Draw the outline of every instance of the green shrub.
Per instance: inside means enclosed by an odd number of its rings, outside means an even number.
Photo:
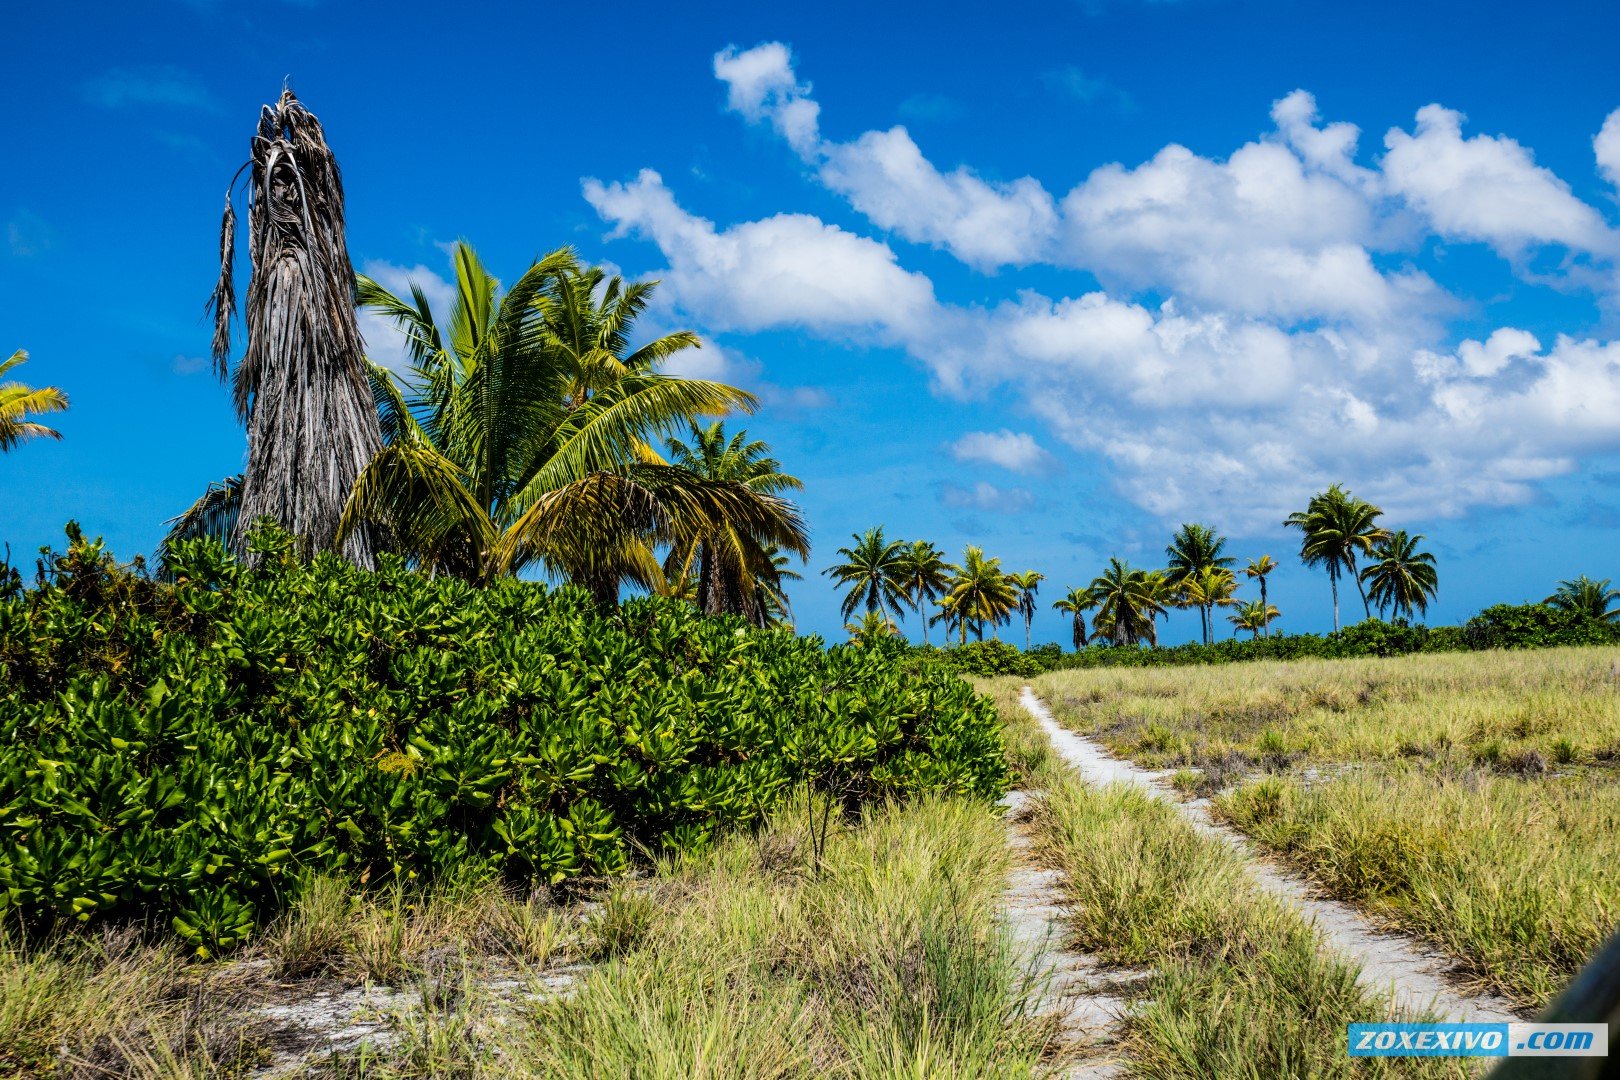
[[[1468,649],[1504,648],[1539,648],[1578,645],[1596,645],[1620,642],[1620,627],[1591,617],[1581,612],[1556,609],[1545,604],[1500,605],[1485,609],[1467,622],[1461,630]]]
[[[0,573],[0,922],[88,921],[111,916],[162,920],[204,954],[234,946],[319,874],[374,886],[476,872],[541,883],[622,870],[635,852],[702,848],[718,830],[754,823],[799,785],[831,792],[851,811],[870,801],[928,790],[994,797],[1007,776],[994,707],[949,673],[890,649],[837,646],[700,615],[682,602],[647,598],[602,611],[585,592],[508,579],[483,588],[417,573],[390,558],[373,574],[326,556],[300,564],[283,535],[260,534],[260,567],[245,567],[209,541],[177,546],[167,584],[116,564],[101,546],[73,534],[68,552],[45,557],[34,589]]]

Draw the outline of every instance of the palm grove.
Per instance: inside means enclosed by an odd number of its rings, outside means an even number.
[[[423,570],[480,584],[535,568],[611,604],[626,586],[687,600],[706,613],[739,615],[756,626],[792,623],[785,584],[809,552],[806,524],[786,494],[802,487],[760,441],[726,431],[719,417],[757,408],[755,397],[731,385],[664,374],[668,359],[700,344],[695,333],[680,331],[631,347],[655,283],[627,283],[561,248],[537,260],[504,290],[466,242],[453,247],[455,299],[442,323],[419,287],[402,297],[354,271],[346,249],[343,190],[337,164],[317,119],[286,90],[261,116],[245,174],[249,278],[241,308],[247,344],[232,367],[231,334],[237,320],[235,183],[227,191],[215,291],[213,355],[249,437],[246,469],[214,484],[172,524],[163,551],[180,539],[211,535],[250,559],[252,530],[267,522],[366,568],[387,551]],[[841,613],[856,639],[894,637],[907,611],[959,643],[1021,620],[1028,649],[1042,573],[1009,571],[974,545],[954,564],[931,542],[890,540],[880,526],[855,536],[827,573],[844,592]],[[1205,644],[1223,613],[1236,632],[1265,636],[1282,613],[1270,601],[1266,580],[1278,562],[1264,554],[1238,567],[1225,538],[1209,525],[1189,522],[1174,532],[1163,569],[1138,568],[1117,557],[1085,586],[1071,588],[1051,605],[1069,621],[1071,645],[1157,646],[1159,621],[1175,609],[1196,611]],[[1439,585],[1433,557],[1419,548],[1423,537],[1381,526],[1382,510],[1333,484],[1283,523],[1300,534],[1299,558],[1328,576],[1338,630],[1341,581],[1353,582],[1364,608],[1405,620],[1424,614]],[[33,438],[61,436],[32,417],[68,407],[60,388],[0,384],[0,452]],[[402,371],[383,368],[366,358],[356,307],[382,314],[402,331],[408,360]],[[1607,619],[1620,593],[1585,576],[1563,583],[1546,604]],[[0,365],[1,376],[28,359],[20,350]],[[1259,595],[1239,600],[1240,577]]]

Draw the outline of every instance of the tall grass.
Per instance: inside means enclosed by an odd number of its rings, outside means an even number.
[[[1201,768],[1176,775],[1177,787],[1211,792],[1236,787],[1217,800],[1217,811],[1332,892],[1441,947],[1474,980],[1529,1008],[1546,1004],[1620,920],[1620,648],[1573,648],[1175,669],[1065,672],[1035,680],[1062,722],[1147,765]]]
[[[802,838],[787,830],[724,844],[707,857],[673,867],[658,880],[650,921],[634,944],[585,978],[572,996],[541,1006],[523,1023],[503,1032],[500,1068],[508,1076],[602,1077],[1017,1076],[1030,1074],[1045,1042],[1042,1025],[1027,1015],[1033,992],[994,917],[1009,861],[1003,828],[981,805],[933,800],[883,811],[861,828],[837,828],[817,873]]]
[[[1407,756],[1514,763],[1536,753],[1546,762],[1593,765],[1620,763],[1620,649],[1606,647],[1425,655],[1385,659],[1323,660],[1149,669],[1102,669],[1048,673],[1033,684],[1064,724],[1098,738],[1116,752],[1155,767],[1204,766],[1238,755],[1255,762],[1388,760]]]
[[[1541,780],[1505,777],[1475,767],[1449,770],[1398,763],[1313,783],[1289,777],[1267,777],[1245,785],[1217,800],[1217,811],[1265,845],[1281,853],[1335,893],[1358,902],[1402,928],[1418,933],[1453,955],[1481,983],[1528,1007],[1544,1006],[1620,923],[1620,785],[1597,775]]]
[[[1153,970],[1143,996],[1125,1017],[1123,1046],[1132,1075],[1171,1078],[1240,1077],[1463,1076],[1469,1069],[1453,1061],[1350,1060],[1345,1049],[1347,1023],[1418,1018],[1399,1014],[1387,995],[1372,994],[1357,983],[1357,967],[1332,953],[1297,913],[1253,883],[1236,852],[1221,841],[1198,833],[1173,807],[1136,789],[1116,785],[1096,789],[1082,784],[1059,762],[1036,753],[1032,757],[1035,782],[1048,793],[1035,814],[1042,857],[1064,872],[1069,883],[1071,945],[1110,962]],[[1010,748],[1045,737],[1016,703],[1016,684],[993,689],[1007,721]]]

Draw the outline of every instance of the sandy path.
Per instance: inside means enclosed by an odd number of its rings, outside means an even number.
[[[1108,1080],[1125,1074],[1112,1049],[1130,988],[1150,973],[1105,967],[1096,957],[1064,948],[1066,914],[1064,876],[1060,871],[1039,866],[1032,857],[1032,830],[1027,821],[1029,807],[1041,794],[1014,790],[1003,801],[1015,861],[1003,895],[1000,916],[1026,969],[1043,987],[1036,1011],[1039,1015],[1056,1015],[1062,1044],[1077,1059],[1065,1063],[1056,1074],[1066,1080]]]
[[[1044,703],[1026,685],[1020,702],[1040,723],[1060,756],[1090,784],[1128,783],[1175,806],[1200,832],[1220,838],[1243,855],[1257,883],[1313,920],[1334,949],[1362,965],[1361,982],[1373,990],[1393,989],[1398,1004],[1417,1010],[1430,1009],[1453,1021],[1506,1022],[1522,1019],[1510,1002],[1496,995],[1469,996],[1459,991],[1444,975],[1448,960],[1424,949],[1405,936],[1379,931],[1349,904],[1318,898],[1304,878],[1275,869],[1242,835],[1211,818],[1205,800],[1185,802],[1178,799],[1149,772],[1129,762],[1113,757],[1100,744],[1059,726]]]

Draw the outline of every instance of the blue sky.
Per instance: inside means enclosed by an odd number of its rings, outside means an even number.
[[[681,5],[419,7],[197,0],[193,3],[30,5],[8,16],[7,165],[0,173],[0,352],[29,348],[24,381],[60,385],[73,397],[60,444],[33,443],[1,459],[0,539],[27,556],[73,517],[125,554],[151,550],[166,518],[242,462],[243,436],[204,358],[219,209],[261,106],[287,78],[322,120],[345,171],[355,264],[388,282],[443,280],[446,242],[465,236],[503,277],[560,244],[665,285],[647,329],[693,328],[709,342],[685,366],[756,389],[766,406],[748,423],[803,480],[816,551],[795,600],[803,629],[837,634],[836,597],[817,575],[852,532],[874,524],[957,551],[967,542],[1046,576],[1036,638],[1064,640],[1065,626],[1045,605],[1117,554],[1153,566],[1177,521],[1206,520],[1233,536],[1233,553],[1279,557],[1271,592],[1290,630],[1326,627],[1327,582],[1299,567],[1279,519],[1326,482],[1341,481],[1387,508],[1389,523],[1428,535],[1442,574],[1434,621],[1458,620],[1494,601],[1536,599],[1574,573],[1620,578],[1613,536],[1620,519],[1620,78],[1612,61],[1620,14],[1614,4],[1358,4],[1113,0],[985,7]],[[1169,641],[1197,633],[1190,612],[1172,617]],[[388,333],[368,324],[374,354],[389,357]]]

